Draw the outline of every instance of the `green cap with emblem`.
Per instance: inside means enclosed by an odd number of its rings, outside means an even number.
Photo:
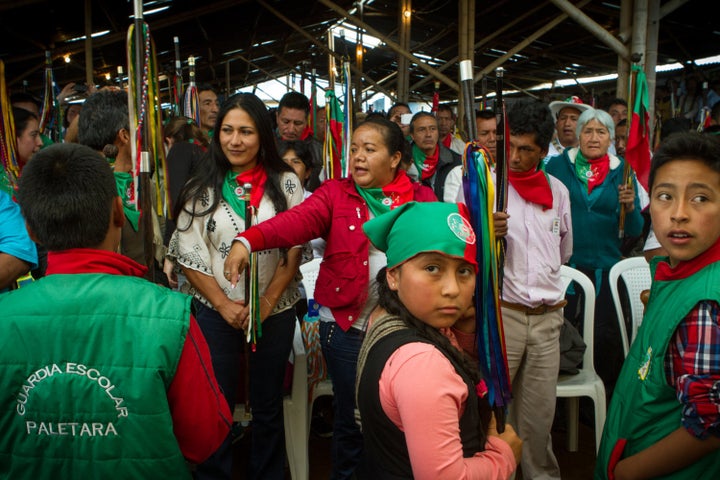
[[[464,204],[437,202],[417,202],[413,201],[402,205],[365,223],[363,229],[366,235],[375,247],[387,254],[387,269],[393,268],[421,253],[428,252],[436,252],[463,259],[472,264],[477,272],[476,251],[476,236],[469,219],[468,209]]]

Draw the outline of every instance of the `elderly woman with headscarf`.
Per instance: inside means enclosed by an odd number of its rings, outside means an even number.
[[[578,118],[577,131],[580,146],[564,150],[563,154],[551,158],[546,165],[546,171],[563,182],[570,192],[572,222],[574,234],[573,254],[569,264],[583,272],[593,281],[596,291],[594,341],[594,361],[596,370],[605,383],[607,394],[611,395],[623,358],[618,321],[611,295],[608,279],[609,270],[621,257],[622,238],[618,235],[621,207],[625,207],[624,232],[628,237],[640,235],[643,225],[639,200],[633,181],[626,185],[623,180],[624,160],[608,152],[615,135],[613,118],[606,112],[596,109],[588,109]],[[577,319],[581,315],[577,296],[569,295],[569,303],[564,313],[577,326]]]

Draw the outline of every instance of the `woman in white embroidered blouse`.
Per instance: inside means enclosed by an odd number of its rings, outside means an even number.
[[[243,184],[252,184],[250,202],[255,208],[254,224],[265,220],[302,202],[303,190],[300,181],[278,154],[267,107],[254,95],[242,93],[229,97],[220,110],[206,161],[184,188],[178,201],[177,229],[169,248],[188,280],[184,291],[194,296],[195,316],[208,342],[217,379],[232,410],[240,382],[239,364],[246,336],[241,328],[248,323],[248,308],[245,303],[243,278],[233,288],[222,269],[234,236],[245,229],[245,205],[240,197]],[[249,393],[252,412],[252,444],[249,465],[249,478],[284,479],[284,442],[282,412],[282,390],[286,365],[291,348],[296,319],[294,305],[300,297],[297,286],[297,273],[301,258],[301,248],[266,250],[258,253],[258,268],[262,333],[249,356]],[[228,479],[233,474],[230,436],[217,453],[196,469],[197,478],[207,478],[220,472]]]

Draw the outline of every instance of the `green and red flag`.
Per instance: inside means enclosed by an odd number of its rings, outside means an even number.
[[[332,90],[328,89],[325,94],[326,116],[325,155],[324,156],[325,161],[326,179],[341,178],[348,175],[344,171],[348,159],[344,158],[344,150],[343,146],[344,138],[344,113],[338,100],[335,94]]]
[[[651,159],[650,138],[651,134],[649,126],[648,99],[648,87],[645,74],[640,65],[632,65],[637,74],[633,110],[625,155],[625,159],[635,171],[639,183],[648,191],[649,187],[648,183]]]

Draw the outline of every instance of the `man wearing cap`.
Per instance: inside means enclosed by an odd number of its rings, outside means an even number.
[[[576,96],[572,96],[563,101],[552,101],[549,106],[554,118],[556,119],[556,135],[549,145],[546,160],[553,156],[560,155],[567,148],[574,147],[578,145],[579,140],[576,133],[577,122],[581,113],[591,108],[589,105],[583,103],[581,99]]]

